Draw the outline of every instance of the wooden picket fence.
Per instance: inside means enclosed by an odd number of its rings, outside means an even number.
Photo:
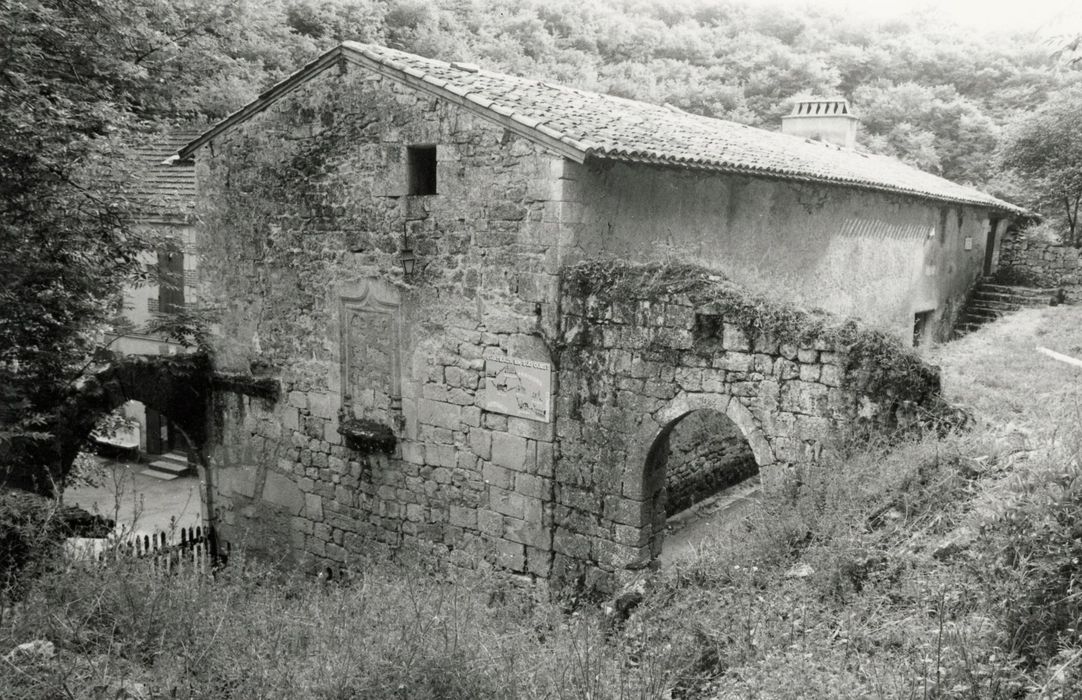
[[[70,558],[78,560],[89,560],[103,563],[120,559],[131,559],[143,561],[154,571],[165,574],[174,572],[189,571],[205,574],[225,565],[228,558],[228,545],[220,546],[213,527],[196,526],[177,529],[171,532],[135,533],[114,537],[98,539],[73,538],[68,541],[66,549]]]

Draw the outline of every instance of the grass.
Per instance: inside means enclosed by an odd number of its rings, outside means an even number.
[[[298,579],[241,562],[210,580],[190,574],[156,576],[133,564],[91,569],[57,561],[31,584],[23,603],[0,618],[0,656],[18,643],[46,638],[58,648],[55,660],[0,661],[0,698],[78,697],[97,687],[111,697],[126,683],[141,683],[147,697],[208,698],[928,698],[1067,698],[1082,684],[1082,566],[1082,487],[1079,432],[1081,371],[1035,353],[1035,344],[1082,356],[1082,309],[1065,307],[1022,312],[932,353],[942,367],[948,400],[964,405],[975,418],[967,433],[919,436],[899,444],[841,444],[802,474],[798,487],[753,509],[733,534],[653,578],[644,602],[616,628],[594,607],[570,613],[507,587],[495,576],[437,578],[416,567],[373,561],[345,584]]]

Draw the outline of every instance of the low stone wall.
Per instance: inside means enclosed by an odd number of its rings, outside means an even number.
[[[1020,233],[1012,233],[1002,242],[997,278],[1006,283],[1024,284],[1028,286],[1057,287],[1064,289],[1067,302],[1074,303],[1082,302],[1082,249],[1052,243],[1032,238]]]
[[[703,410],[691,413],[679,421],[668,438],[668,454],[666,462],[666,514],[671,516],[757,473],[758,467],[751,449],[735,425],[725,416],[714,411]]]

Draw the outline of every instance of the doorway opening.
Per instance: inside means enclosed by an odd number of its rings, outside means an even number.
[[[759,466],[751,447],[738,426],[722,412],[712,409],[698,409],[685,414],[671,422],[659,435],[649,453],[646,475],[654,493],[651,550],[663,563],[697,550],[704,541],[722,535],[727,524],[734,521],[758,495]]]

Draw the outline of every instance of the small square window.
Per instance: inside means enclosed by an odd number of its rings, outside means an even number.
[[[427,146],[410,146],[407,151],[408,195],[435,195],[437,191],[437,149],[435,145]]]

